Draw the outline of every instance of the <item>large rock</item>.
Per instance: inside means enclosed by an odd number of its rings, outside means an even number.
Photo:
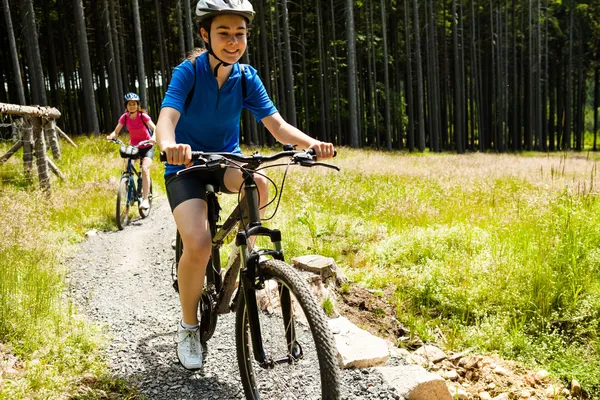
[[[291,260],[293,266],[301,270],[311,272],[320,276],[324,281],[332,277],[333,277],[339,285],[347,280],[347,279],[343,273],[338,267],[333,258],[321,256],[322,255],[307,255],[303,256],[295,257]]]
[[[389,367],[379,367],[374,369],[381,373],[385,381],[396,390],[398,394],[408,400],[452,400],[452,397],[448,389],[444,380],[438,375],[428,372],[422,367],[415,365],[405,365],[407,366]]]
[[[346,317],[339,317],[334,319],[329,320],[329,325],[335,339],[338,353],[338,359],[339,363],[342,368],[364,368],[386,364],[389,358],[389,352],[387,344],[384,339],[377,337],[353,324]]]

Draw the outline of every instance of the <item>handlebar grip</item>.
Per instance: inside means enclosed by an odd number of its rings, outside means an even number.
[[[314,148],[311,148],[307,150],[307,153],[313,156],[316,156],[316,150],[315,152]],[[333,157],[336,157],[337,155],[337,150],[334,149],[334,153]]]
[[[204,153],[199,151],[192,151],[191,158],[192,161],[198,161],[200,158]],[[159,157],[161,162],[167,162],[167,157],[165,152],[163,151],[161,151]]]

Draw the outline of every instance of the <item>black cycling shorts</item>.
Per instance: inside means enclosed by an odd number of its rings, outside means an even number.
[[[143,158],[149,158],[152,160],[154,157],[154,153],[155,151],[154,146],[150,146],[150,147],[143,148],[139,148],[139,150],[138,154],[140,159],[143,160]]]
[[[172,211],[180,204],[187,200],[198,198],[206,201],[206,195],[205,186],[209,184],[213,185],[215,192],[230,193],[235,193],[228,190],[224,184],[224,177],[226,168],[222,168],[215,171],[200,171],[193,173],[180,175],[172,174],[165,177],[165,185],[170,206]]]

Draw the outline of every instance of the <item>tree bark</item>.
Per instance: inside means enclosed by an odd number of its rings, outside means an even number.
[[[138,74],[137,78],[139,85],[138,89],[141,101],[142,109],[148,106],[147,97],[146,77],[144,63],[144,56],[140,17],[138,0],[132,0],[133,15],[134,19],[135,38],[137,58],[137,64]]]
[[[404,0],[405,41],[406,53],[406,77],[407,75],[405,88],[407,100],[407,108],[408,110],[407,115],[408,121],[407,134],[407,146],[411,152],[415,150],[414,129],[414,110],[413,87],[412,64],[412,56],[410,28],[410,6],[408,0]]]
[[[194,41],[193,27],[192,14],[192,10],[190,6],[190,0],[183,0],[183,9],[185,25],[186,47],[188,51],[194,49],[195,46]],[[194,9],[195,11],[195,6]]]
[[[353,8],[355,3],[351,0],[346,0],[346,33],[346,37],[348,52],[348,93],[349,119],[350,145],[354,148],[359,148],[358,123],[357,92],[356,43],[355,37],[354,16]]]
[[[422,152],[425,150],[425,129],[424,106],[423,77],[422,71],[421,48],[420,30],[418,0],[413,0],[414,14],[414,29],[416,46],[415,44],[417,76],[417,101],[419,132],[417,143],[419,151]]]
[[[8,38],[10,47],[11,58],[13,70],[14,81],[17,92],[19,104],[24,105],[26,104],[25,94],[23,84],[20,67],[19,60],[11,17],[9,2],[8,0],[3,0],[3,5]]]
[[[282,14],[283,43],[284,53],[285,89],[286,93],[288,114],[287,117],[289,123],[294,126],[297,126],[297,121],[294,88],[293,69],[293,64],[290,39],[288,9],[287,0],[281,0]]]
[[[45,194],[50,194],[50,181],[48,171],[48,166],[46,154],[46,147],[43,132],[41,118],[37,117],[32,118],[33,134],[35,142],[35,151],[36,163],[40,187]]]
[[[24,26],[24,30],[27,40],[27,44],[25,45],[28,68],[28,72],[31,85],[32,102],[35,105],[47,106],[47,102],[44,77],[38,39],[38,33],[32,0],[23,0],[21,3],[21,16]]]
[[[186,29],[184,29],[183,20],[182,4],[182,0],[177,0],[176,7],[176,16],[178,36],[179,52],[180,58],[183,59],[185,58],[187,52],[186,47],[185,35]]]
[[[96,110],[96,104],[90,60],[84,15],[82,0],[74,0],[75,25],[77,30],[78,39],[79,57],[83,90],[86,130],[89,132],[99,133],[99,125]]]
[[[391,151],[392,149],[392,131],[390,111],[390,79],[387,38],[387,18],[388,18],[385,5],[386,0],[381,0],[381,30],[383,37],[383,77],[385,88],[385,136],[387,144],[387,149]]]

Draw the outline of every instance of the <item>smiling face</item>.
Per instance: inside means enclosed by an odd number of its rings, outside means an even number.
[[[137,111],[139,106],[137,101],[131,100],[129,101],[128,101],[126,106],[129,113],[133,113]]]
[[[233,14],[218,15],[212,20],[211,29],[210,43],[213,51],[219,59],[227,63],[232,64],[236,63],[245,52],[247,45],[247,24],[246,19],[241,16]],[[201,31],[203,39],[208,43],[208,34],[203,28]]]

